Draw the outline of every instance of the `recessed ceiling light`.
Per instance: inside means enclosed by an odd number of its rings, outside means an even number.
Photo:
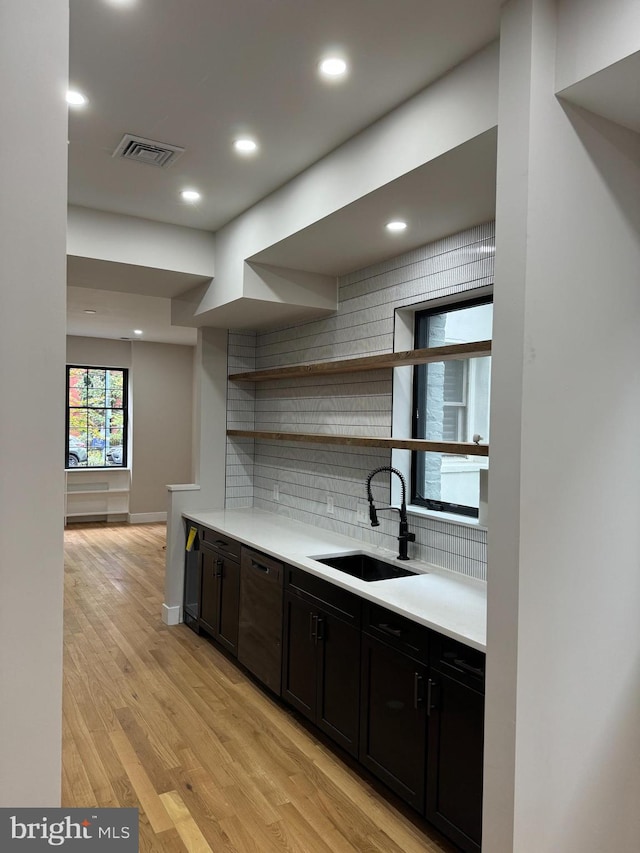
[[[407,227],[407,223],[403,221],[399,220],[395,220],[387,223],[385,227],[389,231],[394,233],[398,233],[404,231]]]
[[[84,313],[87,314],[93,315],[97,313],[98,312],[94,309],[84,309]]]
[[[191,203],[195,203],[201,199],[201,194],[197,191],[189,189],[181,191],[181,198],[185,201]]]
[[[253,139],[249,137],[241,137],[234,140],[233,145],[234,149],[239,153],[244,154],[251,154],[256,152],[258,147],[257,142]]]
[[[319,70],[322,76],[328,79],[335,80],[344,77],[348,69],[347,63],[343,58],[336,56],[328,56],[319,63]]]
[[[77,91],[73,90],[68,90],[66,95],[66,99],[67,103],[71,106],[84,106],[87,102],[87,98],[81,93]]]
[[[143,334],[143,330],[138,329],[134,329],[134,334],[139,336]]]

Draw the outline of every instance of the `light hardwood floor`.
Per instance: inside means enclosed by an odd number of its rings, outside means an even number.
[[[183,626],[167,628],[160,619],[163,586],[165,527],[159,524],[134,526],[96,524],[72,526],[65,531],[65,649],[63,745],[63,806],[127,806],[140,808],[140,851],[209,851],[331,853],[414,853],[454,850],[401,807],[397,808],[308,731],[296,716],[261,690],[208,641]]]

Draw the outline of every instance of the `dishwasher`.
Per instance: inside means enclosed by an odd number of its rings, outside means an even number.
[[[263,683],[278,695],[281,695],[282,623],[283,613],[283,583],[284,573],[282,564],[256,551],[243,547],[241,553],[239,625],[238,644],[238,660]]]

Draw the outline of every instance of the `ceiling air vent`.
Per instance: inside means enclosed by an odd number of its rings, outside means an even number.
[[[112,155],[115,158],[120,158],[159,167],[168,167],[184,153],[185,149],[180,147],[128,134],[126,133]]]

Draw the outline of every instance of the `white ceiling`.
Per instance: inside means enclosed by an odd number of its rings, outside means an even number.
[[[480,136],[390,183],[253,257],[253,261],[296,269],[307,269],[330,275],[341,275],[413,249],[444,236],[492,219],[495,214],[497,129],[493,128]],[[400,219],[410,223],[406,231],[394,234],[385,231],[383,225],[391,219]]]
[[[70,85],[84,92],[90,101],[82,110],[70,110],[69,201],[73,204],[214,231],[498,36],[499,0],[213,0],[70,0]],[[184,147],[185,154],[167,170],[110,157],[125,132]],[[324,84],[317,75],[318,58],[333,47],[343,50],[351,65],[351,74],[340,84]],[[251,132],[260,142],[260,153],[252,158],[239,158],[230,147],[238,132]],[[182,203],[177,193],[186,185],[199,189],[204,196],[197,206]]]
[[[197,338],[197,329],[171,325],[171,302],[170,298],[145,296],[137,293],[126,293],[107,290],[68,286],[67,291],[67,334],[72,335],[116,339],[122,338],[173,344],[195,345]],[[144,334],[139,337],[134,334],[135,329],[143,330]],[[86,314],[85,310],[95,310],[96,314]]]
[[[178,271],[147,267],[137,264],[118,263],[104,260],[67,255],[67,285],[82,288],[94,288],[111,291],[163,297],[169,299],[181,295],[199,284],[210,281],[210,277],[199,276]]]
[[[640,133],[640,53],[636,53],[565,89],[560,95],[587,109],[626,127]]]
[[[84,92],[90,101],[82,110],[69,110],[69,203],[213,232],[498,36],[500,0],[162,0],[70,0],[70,86]],[[261,253],[254,261],[336,274],[380,260],[494,215],[495,136],[485,133],[466,150],[452,153]],[[161,281],[157,270],[69,258],[69,332],[118,338],[143,322],[145,293],[155,293],[147,315],[154,318],[153,340],[170,340],[195,334],[191,329],[174,330],[168,323],[167,299],[200,282],[170,273]],[[636,54],[562,92],[563,97],[640,132],[639,58]],[[184,155],[167,170],[111,158],[125,132],[186,148]],[[326,85],[317,76],[317,60],[334,48],[345,55],[352,69],[340,84]],[[411,229],[385,243],[378,238],[380,203],[411,220]],[[260,141],[260,152],[252,158],[238,158],[230,144],[238,133],[250,133]],[[422,199],[436,197],[446,183],[446,205],[439,208],[436,222]],[[95,302],[109,311],[100,321],[82,312],[92,288]],[[196,206],[179,201],[179,191],[187,186],[199,189],[204,197]],[[464,196],[455,189],[461,176],[466,180]]]
[[[70,87],[79,89],[90,99],[83,109],[69,111],[69,203],[213,232],[498,36],[500,0],[175,0],[70,0]],[[495,138],[478,141],[476,162],[454,153],[437,168],[394,183],[384,191],[385,200],[412,217],[412,231],[386,245],[380,243],[378,226],[367,235],[366,222],[375,220],[379,200],[370,197],[293,238],[287,247],[277,246],[260,256],[261,261],[293,267],[324,270],[322,246],[333,245],[329,272],[343,272],[401,251],[493,215]],[[145,327],[145,340],[183,341],[195,331],[170,327],[163,297],[175,295],[199,282],[172,274],[161,282],[155,270],[69,258],[69,333],[109,337],[128,336],[134,327]],[[438,225],[420,213],[422,194],[438,192],[444,175],[454,176],[456,166],[477,184],[476,205],[461,225],[456,193]],[[116,159],[111,156],[125,132],[186,148],[177,163],[165,169]],[[328,85],[318,78],[317,61],[330,49],[340,49],[350,62],[350,74],[342,83]],[[252,158],[239,158],[230,146],[237,133],[250,133],[260,141],[260,152]],[[180,201],[179,191],[186,186],[200,189],[203,198],[196,206]],[[99,319],[83,313],[93,287],[95,304],[108,313]],[[144,320],[144,293],[157,294]]]

